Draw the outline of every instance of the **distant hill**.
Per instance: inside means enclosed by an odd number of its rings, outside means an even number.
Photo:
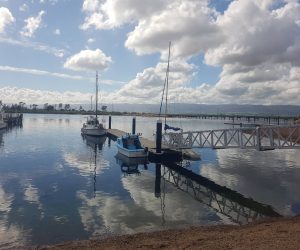
[[[300,106],[292,105],[239,105],[233,104],[217,105],[195,104],[175,103],[171,103],[168,107],[168,113],[174,113],[179,114],[188,113],[192,114],[203,113],[224,113],[257,114],[283,115],[300,116]],[[107,111],[133,112],[159,113],[159,104],[105,104],[107,107]],[[88,105],[81,105],[83,108],[88,110],[91,107]],[[70,106],[75,106],[74,104]],[[79,107],[80,105],[75,105]]]

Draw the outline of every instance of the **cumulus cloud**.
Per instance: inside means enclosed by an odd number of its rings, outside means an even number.
[[[111,29],[130,23],[134,27],[128,34],[125,46],[139,55],[160,53],[162,60],[166,59],[168,41],[172,40],[172,60],[181,60],[188,64],[188,59],[197,57],[200,53],[204,55],[204,64],[221,67],[222,71],[215,85],[208,85],[204,83],[194,83],[197,87],[185,87],[183,82],[188,83],[197,69],[186,71],[180,85],[176,82],[171,84],[170,94],[180,96],[189,102],[204,103],[290,104],[298,104],[300,88],[299,72],[300,62],[300,5],[299,1],[273,0],[237,0],[231,1],[227,9],[222,13],[217,12],[207,0],[165,1],[154,0],[145,5],[135,0],[115,0],[97,1],[85,0],[82,9],[86,15],[85,23],[80,28]],[[157,102],[159,90],[157,83],[163,81],[163,76],[157,66],[142,71],[116,94],[121,99],[127,100],[131,94],[134,102],[146,102],[153,101]]]
[[[32,37],[37,29],[39,29],[42,23],[42,17],[45,13],[45,11],[40,11],[38,15],[35,17],[30,17],[24,20],[24,21],[26,24],[23,28],[21,32],[20,31],[21,35],[28,37]]]
[[[94,71],[99,70],[103,70],[107,69],[112,62],[112,61],[111,57],[105,55],[100,49],[95,49],[97,50],[83,50],[67,59],[64,65],[65,68],[78,71],[83,70],[92,70]]]
[[[5,28],[10,24],[16,21],[15,20],[15,19],[11,13],[10,10],[4,7],[0,7],[0,34],[3,33],[5,33]]]
[[[127,23],[135,22],[141,18],[151,15],[165,6],[172,1],[168,0],[146,0],[142,1],[136,0],[108,0],[103,3],[102,1],[98,0],[85,0],[82,7],[82,11],[86,13],[85,21],[80,27],[83,29],[87,29],[93,27],[97,29],[109,29],[122,26]]]
[[[147,68],[142,72],[137,74],[135,78],[123,87],[117,92],[118,98],[125,101],[128,100],[138,102],[145,102],[145,101],[158,103],[162,92],[166,74],[167,64],[166,62],[162,62],[153,67]],[[194,70],[195,66],[189,64],[184,61],[177,61],[179,60],[171,62],[170,66],[169,83],[169,87],[170,91],[173,89],[183,85],[186,81],[187,82],[191,72]]]

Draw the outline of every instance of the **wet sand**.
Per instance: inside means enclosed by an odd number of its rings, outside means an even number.
[[[78,241],[69,242],[53,246],[36,247],[32,249],[49,249],[54,250],[63,249],[300,249],[300,217],[273,219],[252,223],[244,226],[219,226],[197,227],[175,230],[160,231],[148,233],[142,233],[130,235],[116,236],[100,240]]]

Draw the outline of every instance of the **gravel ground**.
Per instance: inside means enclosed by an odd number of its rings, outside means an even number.
[[[149,233],[141,233],[130,235],[115,236],[100,240],[78,241],[64,243],[59,245],[49,246],[41,246],[29,248],[38,250],[45,249],[49,250],[74,249],[162,249],[265,249],[300,249],[300,215],[292,218],[288,218],[274,219],[257,222],[243,226],[219,226],[197,227],[175,230],[158,231]]]

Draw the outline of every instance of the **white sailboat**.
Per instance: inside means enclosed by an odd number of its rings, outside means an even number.
[[[96,72],[96,114],[97,115],[88,117],[87,122],[83,124],[83,127],[81,128],[81,132],[83,135],[96,136],[101,136],[106,135],[107,132],[103,124],[99,122],[98,117],[98,76],[98,72]]]
[[[0,102],[0,129],[2,129],[6,128],[7,125],[6,124],[4,121],[4,113],[2,109],[2,105]]]

